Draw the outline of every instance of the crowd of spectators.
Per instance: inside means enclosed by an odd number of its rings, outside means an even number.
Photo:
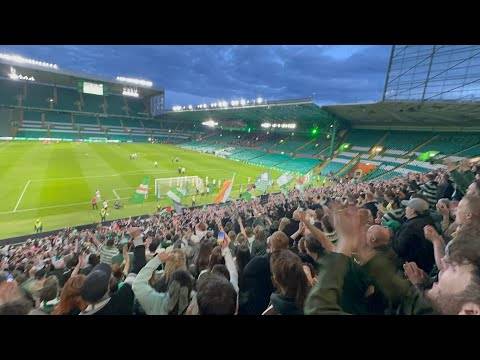
[[[426,174],[410,174],[404,177],[371,183],[333,181],[324,186],[269,195],[268,200],[234,200],[224,204],[185,209],[182,214],[166,210],[145,218],[130,218],[83,230],[68,228],[48,236],[36,235],[24,243],[2,247],[0,257],[0,314],[85,315],[221,315],[400,314],[405,315],[436,314],[480,314],[480,172],[474,164],[463,162]]]

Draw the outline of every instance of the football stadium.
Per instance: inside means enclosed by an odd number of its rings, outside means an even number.
[[[392,45],[381,98],[369,103],[318,105],[313,97],[286,99],[262,97],[220,99],[214,102],[165,106],[169,90],[151,81],[118,75],[114,79],[71,71],[58,65],[14,54],[0,53],[0,210],[1,286],[18,286],[17,296],[0,304],[1,314],[127,315],[242,314],[256,315],[349,314],[363,315],[480,314],[480,280],[478,273],[480,246],[480,46],[441,45],[421,46]],[[438,273],[473,265],[471,278],[461,279],[458,272],[442,281]],[[62,296],[62,289],[76,287],[75,301]],[[464,288],[452,290],[447,281],[466,282]]]

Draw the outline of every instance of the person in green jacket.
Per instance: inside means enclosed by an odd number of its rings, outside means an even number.
[[[317,283],[310,293],[306,301],[304,310],[304,314],[347,314],[340,305],[345,277],[355,251],[355,258],[374,281],[376,286],[386,298],[392,313],[401,315],[440,314],[480,314],[480,277],[478,277],[480,260],[480,244],[477,240],[480,236],[480,228],[476,231],[465,231],[459,234],[457,240],[452,246],[448,257],[445,261],[447,265],[439,278],[430,290],[424,292],[416,287],[412,282],[400,276],[392,260],[366,243],[362,243],[362,237],[358,236],[362,231],[358,214],[358,209],[350,208],[345,210],[336,211],[334,216],[339,236],[339,241],[335,252],[327,254],[322,258],[323,267],[319,270]]]

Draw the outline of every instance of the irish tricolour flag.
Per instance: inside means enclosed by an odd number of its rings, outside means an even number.
[[[141,183],[137,188],[131,199],[131,202],[136,203],[143,203],[148,194],[148,191],[150,179],[149,177],[144,177],[144,178]]]
[[[228,199],[230,195],[233,185],[235,174],[234,174],[231,180],[225,180],[219,192],[215,198],[214,202],[217,204],[221,203],[225,203]]]

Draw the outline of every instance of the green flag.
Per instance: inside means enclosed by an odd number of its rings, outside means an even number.
[[[139,204],[139,203],[143,203],[146,198],[148,194],[148,191],[150,179],[149,177],[144,177],[144,178],[141,183],[137,188],[134,193],[131,199],[131,202]]]
[[[246,191],[242,193],[241,192],[240,197],[241,199],[246,200],[248,201],[252,199],[252,194],[248,191]]]
[[[177,188],[173,188],[169,190],[166,195],[174,202],[179,203],[181,203],[182,199],[186,194],[186,192],[182,189]]]

